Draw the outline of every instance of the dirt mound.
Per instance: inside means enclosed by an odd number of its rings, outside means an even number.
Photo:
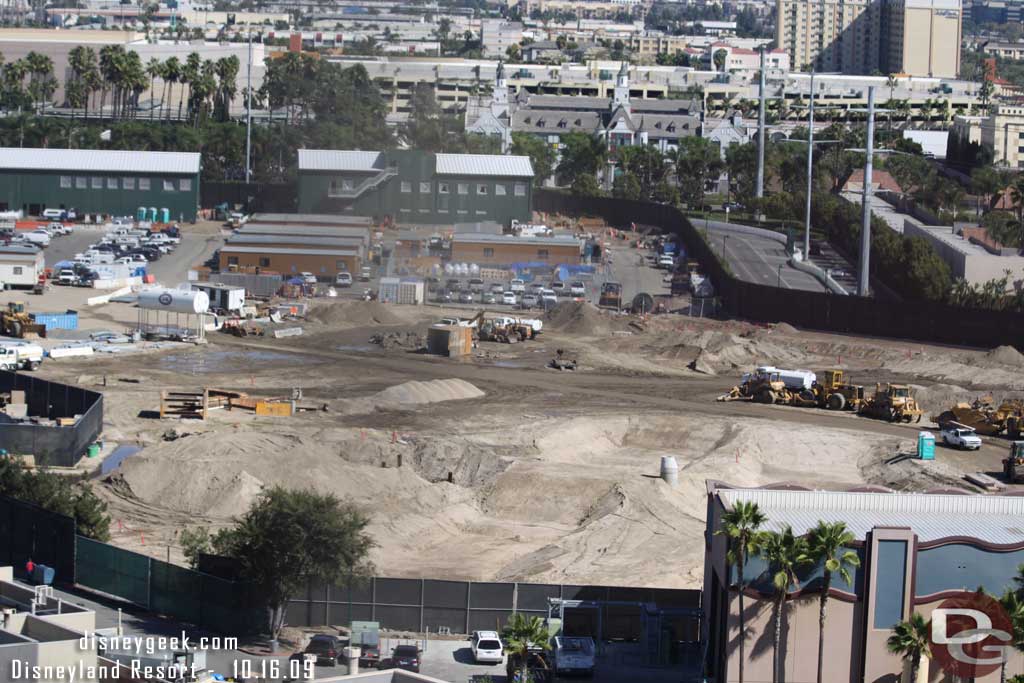
[[[773,331],[783,334],[798,334],[799,332],[796,328],[789,324],[784,322],[774,324]]]
[[[989,351],[985,356],[991,361],[1006,365],[1010,365],[1016,367],[1024,367],[1024,355],[1017,351],[1014,347],[1007,345],[1003,345]]]
[[[420,381],[408,382],[390,387],[376,394],[371,400],[378,404],[419,404],[484,397],[485,393],[470,383],[459,379]]]
[[[610,321],[594,305],[584,302],[563,302],[551,309],[545,316],[545,327],[554,331],[584,336],[606,333],[610,330]]]
[[[392,312],[387,305],[376,302],[357,301],[317,305],[308,315],[309,319],[326,325],[339,326],[390,325],[399,324],[404,321]]]
[[[369,340],[372,344],[380,345],[384,350],[416,350],[426,348],[426,338],[421,334],[414,331],[407,331],[405,332],[387,332],[372,335]]]

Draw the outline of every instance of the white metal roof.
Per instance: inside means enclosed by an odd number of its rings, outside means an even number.
[[[436,154],[436,174],[443,175],[498,176],[505,177],[524,177],[533,178],[534,172],[529,157],[523,156],[460,154]]]
[[[343,215],[321,214],[279,213],[257,213],[252,215],[246,225],[249,226],[259,224],[282,225],[317,225],[351,227],[367,224],[372,225],[374,221],[372,217]]]
[[[383,153],[375,151],[322,150],[298,149],[298,169],[309,171],[368,171],[381,170],[379,163]]]
[[[200,170],[201,155],[196,153],[140,151],[20,148],[0,148],[0,169],[21,170],[39,170],[48,171],[57,170],[89,172],[198,174]]]
[[[340,246],[360,245],[364,242],[364,238],[360,236],[333,236],[329,237],[279,234],[237,234],[227,239],[227,245],[233,246],[237,245],[282,244]]]
[[[1008,544],[1024,542],[1024,497],[979,495],[772,490],[760,489],[717,489],[718,496],[728,508],[738,501],[755,502],[768,518],[766,529],[779,530],[788,523],[798,535],[806,533],[820,521],[830,522],[843,521],[859,540],[875,527],[910,527],[923,542],[958,536],[973,538],[995,544]]]
[[[480,233],[455,233],[452,237],[452,243],[472,244],[477,243],[517,245],[564,246],[580,247],[580,240],[575,237],[567,235],[553,236],[517,236],[500,234]]]
[[[325,255],[348,256],[358,256],[357,250],[337,249],[323,249],[281,248],[270,245],[263,247],[241,247],[228,244],[221,249],[222,253],[251,253],[275,255]]]

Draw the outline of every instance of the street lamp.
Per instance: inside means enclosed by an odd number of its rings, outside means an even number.
[[[781,262],[778,267],[778,273],[777,288],[781,288],[781,273],[783,266]]]

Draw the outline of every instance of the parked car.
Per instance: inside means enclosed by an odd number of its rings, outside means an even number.
[[[497,295],[501,295],[507,288],[501,283],[493,283],[490,288],[491,292]]]
[[[517,305],[518,299],[516,293],[512,291],[505,291],[502,295],[502,299],[501,303],[508,305]]]
[[[520,279],[512,279],[509,288],[512,292],[517,293],[524,293],[526,290],[526,285],[524,280]]]
[[[589,677],[593,675],[595,663],[595,645],[593,639],[588,637],[572,637],[556,636],[551,651],[555,675],[564,675],[581,674]]]
[[[452,303],[452,294],[447,288],[442,288],[436,292],[434,300],[439,303]]]
[[[42,229],[31,230],[20,235],[24,241],[43,247],[49,246],[51,238],[48,232]]]
[[[569,296],[569,290],[563,282],[559,281],[555,281],[550,284],[549,289],[553,291],[557,296]]]
[[[341,272],[336,274],[335,285],[339,287],[351,287],[353,283],[353,278],[351,273],[345,272]]]
[[[540,299],[542,304],[546,307],[549,305],[556,305],[558,302],[557,296],[555,291],[551,289],[542,289],[540,293]]]
[[[318,281],[316,276],[310,272],[303,271],[305,272],[300,272],[298,276],[302,279],[303,283],[308,284],[317,284]]]
[[[486,304],[493,304],[497,303],[497,297],[494,293],[490,292],[484,292],[481,296],[481,303]]]
[[[454,292],[460,291],[461,287],[461,281],[456,278],[449,278],[445,283],[446,288]]]
[[[470,291],[474,292],[478,292],[483,290],[484,286],[484,281],[479,278],[471,278],[468,283]]]
[[[66,216],[66,211],[62,209],[53,209],[49,208],[42,211],[41,217],[45,218],[49,220],[59,220]]]
[[[471,304],[475,302],[474,294],[469,291],[464,291],[459,294],[458,299],[459,303],[467,304]]]
[[[361,268],[359,280],[363,282],[368,282],[371,278],[372,272],[370,267],[366,266]]]
[[[570,292],[571,296],[576,297],[581,297],[585,296],[586,292],[586,287],[584,282],[580,281],[573,281],[570,285]]]
[[[528,291],[534,294],[539,294],[543,288],[543,284],[539,283],[531,283],[528,288]]]
[[[51,235],[67,235],[72,232],[71,227],[57,221],[50,223],[47,228]]]
[[[340,640],[335,636],[324,634],[319,634],[313,636],[303,652],[316,656],[316,665],[324,664],[328,666],[335,666],[339,663],[342,648]]]
[[[61,285],[74,285],[74,284],[78,277],[73,269],[61,269],[56,279],[57,283]]]
[[[660,268],[671,270],[675,267],[675,261],[673,257],[668,255],[663,255],[658,258],[657,266]]]
[[[392,663],[395,668],[410,671],[418,674],[420,670],[420,651],[418,647],[414,645],[399,645],[392,650]]]
[[[521,307],[525,309],[534,308],[540,305],[541,298],[536,294],[530,293],[525,293],[521,299]]]
[[[981,448],[982,440],[977,435],[974,429],[948,426],[941,431],[941,438],[946,445],[964,450],[976,450]]]
[[[474,661],[481,663],[500,664],[504,658],[504,652],[502,643],[497,632],[493,631],[475,631],[470,638]]]

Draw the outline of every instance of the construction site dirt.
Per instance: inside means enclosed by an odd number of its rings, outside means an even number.
[[[110,474],[92,479],[113,514],[113,542],[150,555],[184,562],[176,536],[187,526],[221,527],[242,513],[264,486],[310,487],[351,499],[371,513],[375,564],[388,576],[690,587],[702,584],[707,479],[755,486],[787,481],[814,488],[880,485],[902,490],[977,489],[963,478],[978,471],[1000,479],[1009,440],[986,436],[978,452],[938,448],[934,462],[896,456],[912,452],[920,429],[935,429],[928,416],[990,392],[998,398],[1024,396],[1024,358],[1012,349],[970,350],[798,331],[787,325],[763,326],[666,314],[642,318],[598,310],[589,304],[566,302],[546,314],[543,334],[519,344],[480,342],[466,358],[426,355],[419,344],[430,324],[451,312],[433,307],[315,301],[299,336],[243,338],[210,332],[208,345],[46,362],[39,374],[105,392],[104,442],[142,445]],[[848,379],[873,390],[876,381],[911,384],[925,416],[920,424],[889,423],[843,411],[715,400],[758,364],[822,371],[842,367]],[[294,402],[296,412],[284,416],[211,406],[205,420],[158,417],[162,393],[213,390]],[[679,484],[673,488],[658,477],[660,456],[671,454],[679,463]],[[578,363],[575,373],[547,367],[559,350]]]

